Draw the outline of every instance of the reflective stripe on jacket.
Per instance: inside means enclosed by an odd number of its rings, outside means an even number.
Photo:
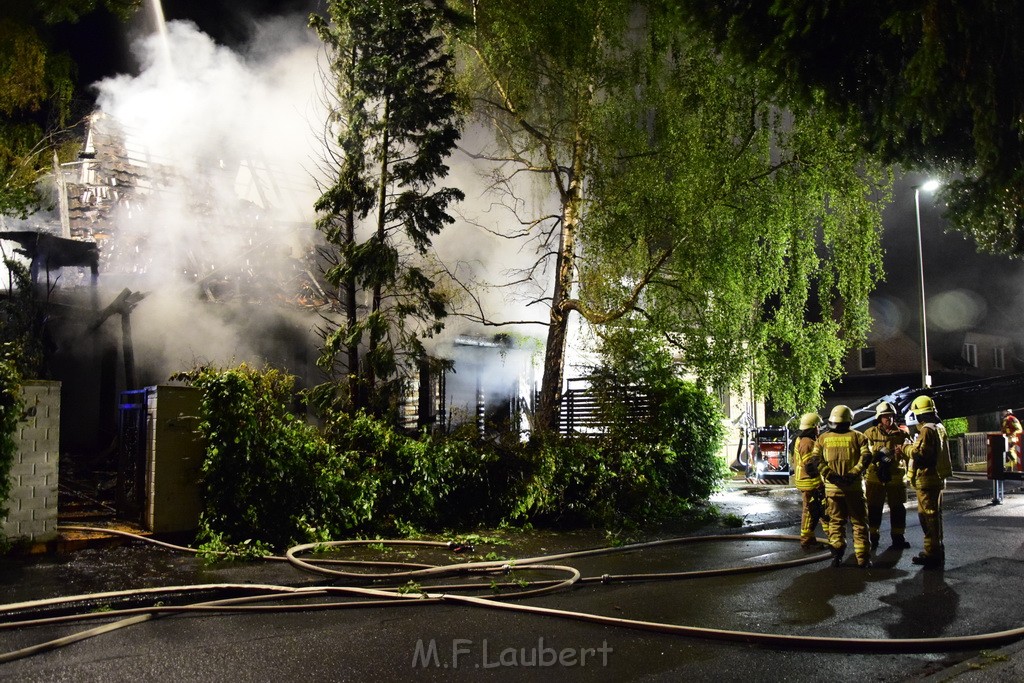
[[[794,482],[797,489],[802,491],[809,490],[813,490],[821,486],[822,482],[820,474],[816,476],[812,476],[807,473],[805,469],[805,465],[810,459],[813,449],[815,440],[808,436],[804,436],[796,439],[794,444],[793,459]]]

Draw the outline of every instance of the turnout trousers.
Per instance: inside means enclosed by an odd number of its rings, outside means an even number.
[[[801,490],[802,503],[801,529],[800,533],[801,545],[806,547],[816,544],[815,530],[820,521],[824,535],[828,536],[828,517],[825,507],[825,498],[824,485],[813,489]]]
[[[869,545],[867,525],[867,510],[862,488],[859,482],[854,486],[844,489],[840,493],[827,493],[828,534],[831,547],[842,552],[846,547],[846,528],[848,519],[852,524],[854,553],[859,564],[869,560]]]
[[[918,513],[921,526],[924,535],[923,554],[928,557],[944,558],[943,533],[941,507],[942,489],[937,487],[917,488]]]
[[[883,505],[888,504],[890,515],[891,527],[890,532],[892,536],[904,536],[906,526],[906,512],[907,492],[905,482],[901,479],[897,481],[892,481],[886,484],[870,481],[865,481],[865,495],[867,507],[869,533],[878,535],[883,517]]]

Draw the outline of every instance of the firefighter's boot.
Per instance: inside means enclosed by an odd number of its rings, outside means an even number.
[[[889,549],[899,550],[906,549],[911,547],[910,543],[908,542],[903,534],[892,534],[892,543]]]
[[[944,554],[940,553],[929,555],[923,552],[912,558],[913,564],[922,566],[925,569],[941,569],[944,565]]]
[[[880,534],[876,531],[872,531],[870,534],[870,546],[871,550],[875,550],[878,548],[880,540]]]
[[[831,547],[830,550],[832,556],[831,565],[833,567],[838,567],[842,565],[843,556],[844,552],[844,548],[839,548]]]

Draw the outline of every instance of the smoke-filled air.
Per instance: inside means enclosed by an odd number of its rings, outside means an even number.
[[[276,18],[256,26],[248,47],[235,50],[219,45],[190,22],[173,22],[134,41],[138,73],[119,75],[96,82],[97,108],[81,174],[93,173],[110,149],[117,149],[131,168],[136,187],[128,193],[113,180],[101,191],[114,196],[88,197],[86,203],[109,200],[108,228],[83,237],[98,241],[101,251],[101,307],[126,286],[146,295],[131,315],[137,361],[161,376],[199,363],[274,362],[297,351],[273,347],[276,328],[282,345],[306,345],[307,372],[315,358],[318,301],[323,301],[314,256],[316,240],[313,205],[323,184],[326,111],[322,46],[301,15]],[[511,271],[536,260],[535,245],[514,245],[490,233],[510,217],[507,211],[492,205],[479,169],[458,153],[445,184],[461,188],[468,198],[455,209],[459,220],[434,242],[438,258],[467,283],[494,320],[544,320],[542,306],[525,304],[539,295],[480,286],[509,279]],[[451,358],[457,354],[456,335],[482,331],[450,317],[446,332],[432,342],[435,354]],[[543,336],[540,326],[516,327],[517,334]],[[458,305],[477,311],[477,303],[464,299]],[[510,330],[489,328],[484,334]]]

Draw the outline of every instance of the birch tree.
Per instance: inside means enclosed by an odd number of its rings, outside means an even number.
[[[757,391],[787,408],[814,404],[823,384],[838,376],[843,354],[862,339],[868,327],[867,297],[880,275],[880,208],[890,182],[886,171],[868,162],[847,132],[828,113],[813,105],[786,113],[764,74],[732,62],[662,2],[536,0],[525,5],[504,0],[474,0],[462,7],[471,25],[460,33],[475,94],[475,110],[495,133],[496,147],[480,154],[503,170],[506,179],[527,174],[545,180],[558,208],[529,222],[541,236],[552,282],[548,290],[547,340],[537,422],[540,428],[557,428],[569,318],[573,312],[598,329],[618,325],[647,328],[675,347],[682,360],[708,384],[735,383],[753,376]]]

